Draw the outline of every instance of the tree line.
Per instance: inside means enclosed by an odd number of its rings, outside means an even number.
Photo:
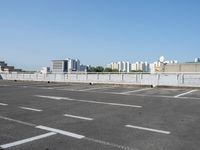
[[[96,66],[98,67],[89,67],[87,70],[87,72],[119,72],[118,69],[112,69],[107,67],[105,68],[101,66]],[[132,70],[129,72],[144,72],[141,70]]]

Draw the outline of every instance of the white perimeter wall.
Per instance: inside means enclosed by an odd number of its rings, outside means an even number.
[[[2,79],[7,80],[16,80],[33,81],[37,81],[64,82],[83,82],[87,83],[91,82],[96,83],[120,84],[128,84],[145,85],[149,85],[158,86],[156,85],[165,86],[189,86],[200,87],[200,73],[172,73],[140,74],[135,74],[115,73],[117,74],[110,73],[112,74],[106,73],[78,73],[58,74],[60,73],[52,74],[32,74],[12,73],[4,73],[6,74],[1,74]]]

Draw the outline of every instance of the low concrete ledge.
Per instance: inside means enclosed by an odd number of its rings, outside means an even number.
[[[30,81],[37,81],[50,82],[48,83],[55,82],[75,83],[98,84],[109,84],[113,85],[130,86],[151,87],[181,87],[185,88],[192,87],[196,87],[196,88],[200,87],[200,73],[173,73],[165,74],[167,73],[161,74],[162,73],[154,74],[135,74],[113,73],[112,74],[108,73],[98,74],[100,73],[94,73],[92,74],[88,73],[80,74],[82,73],[64,74],[34,74],[12,73],[4,73],[6,74],[1,74],[1,78],[3,78],[3,80]]]

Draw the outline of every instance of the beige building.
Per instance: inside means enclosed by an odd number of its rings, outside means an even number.
[[[116,70],[114,69],[118,70],[119,68],[119,66],[117,62],[112,62],[111,65],[111,69]]]
[[[167,64],[163,66],[163,72],[200,72],[200,63],[184,63],[180,64]]]

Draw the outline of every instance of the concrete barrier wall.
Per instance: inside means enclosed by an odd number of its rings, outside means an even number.
[[[4,73],[6,74],[1,74],[1,77],[5,80],[16,80],[33,81],[37,81],[64,82],[83,82],[87,83],[91,82],[96,83],[120,84],[130,84],[143,85],[164,86],[185,86],[200,87],[200,73],[164,73],[148,74],[134,73],[136,74],[120,73],[69,73],[65,74],[61,73],[51,74],[32,74],[12,73]]]

